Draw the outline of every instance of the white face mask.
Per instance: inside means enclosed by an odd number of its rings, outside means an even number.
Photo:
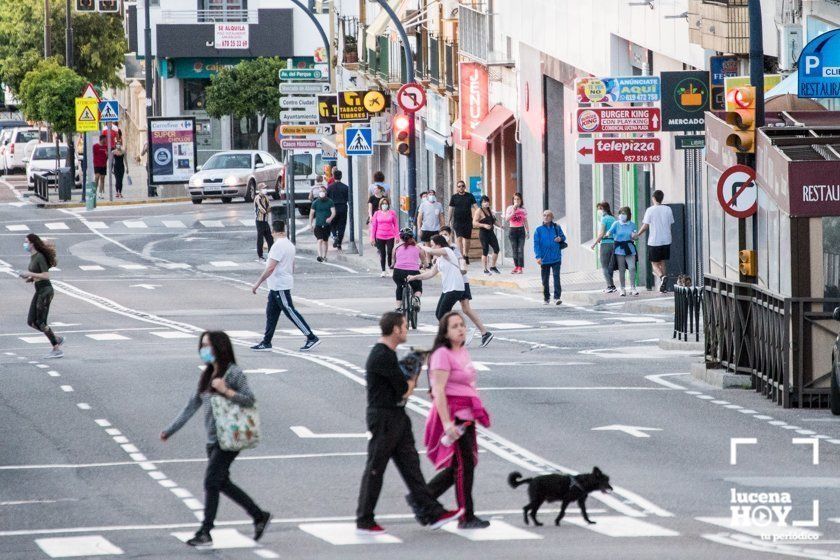
[[[619,214],[619,221],[622,223],[626,223],[628,220],[628,216],[625,214]]]
[[[604,211],[600,209],[598,209],[597,212],[597,216],[600,218],[604,216]]]
[[[389,210],[389,205],[387,204],[383,204],[381,208],[384,212],[385,211]]]
[[[319,193],[319,197],[321,198],[325,198],[326,196],[326,192],[322,192],[324,191],[320,192]]]
[[[429,195],[427,198],[427,200],[431,203],[437,202],[436,201],[436,197],[433,195]]]
[[[263,195],[267,195],[268,191],[266,188],[262,188],[261,190],[260,188],[260,193]]]

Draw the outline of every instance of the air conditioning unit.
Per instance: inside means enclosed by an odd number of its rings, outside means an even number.
[[[778,62],[780,70],[787,71],[791,71],[796,63],[803,48],[803,30],[801,25],[791,24],[793,25],[785,25],[780,28],[779,51],[779,57]]]

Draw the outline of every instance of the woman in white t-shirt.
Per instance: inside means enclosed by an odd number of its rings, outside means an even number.
[[[408,281],[429,279],[440,273],[441,277],[442,292],[436,308],[436,318],[439,320],[454,307],[454,305],[464,298],[465,290],[464,278],[456,256],[444,237],[439,234],[431,238],[433,248],[443,249],[442,253],[436,260],[434,267],[421,274],[407,277]]]

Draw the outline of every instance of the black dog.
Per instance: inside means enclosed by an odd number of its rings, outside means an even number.
[[[529,513],[536,526],[543,526],[536,518],[537,511],[545,501],[551,502],[562,501],[562,508],[554,522],[558,527],[569,503],[577,502],[583,517],[589,525],[597,523],[589,519],[585,506],[585,502],[589,493],[598,490],[605,493],[613,491],[608,478],[598,467],[594,467],[592,473],[579,474],[574,476],[558,474],[548,474],[522,480],[522,475],[516,471],[509,474],[508,481],[511,487],[515,488],[522,484],[529,483],[528,494],[530,501],[523,509],[524,522],[527,526]]]

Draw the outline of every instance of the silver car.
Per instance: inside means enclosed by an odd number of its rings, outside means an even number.
[[[282,165],[276,158],[267,152],[256,150],[235,150],[217,153],[211,156],[198,172],[191,177],[187,189],[193,203],[198,204],[207,199],[217,198],[228,204],[236,197],[243,197],[246,203],[252,201],[260,185],[265,185],[275,198],[279,198]]]

